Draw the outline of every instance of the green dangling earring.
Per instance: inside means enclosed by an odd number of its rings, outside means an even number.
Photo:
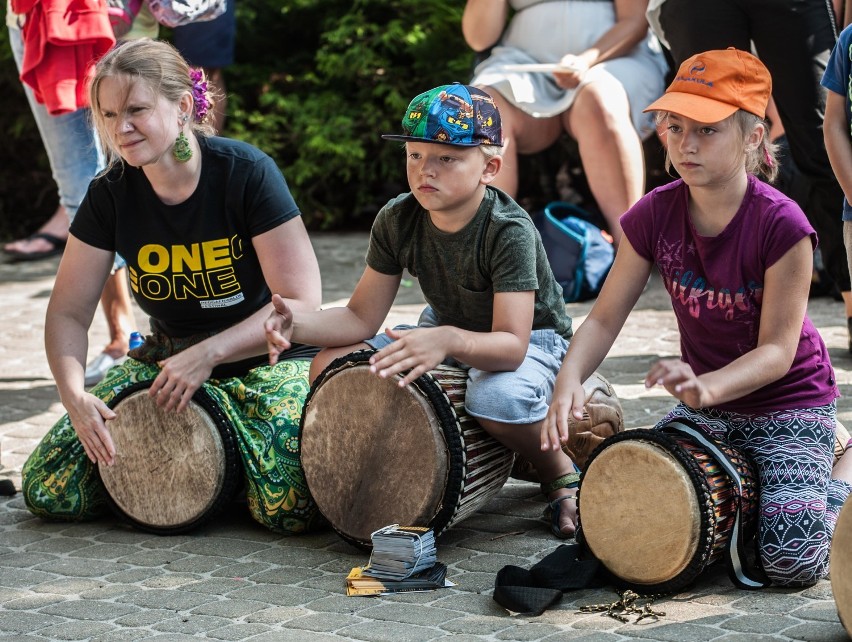
[[[183,163],[188,162],[192,157],[193,153],[189,141],[185,136],[182,130],[181,131],[175,142],[173,149],[173,156],[176,161]]]

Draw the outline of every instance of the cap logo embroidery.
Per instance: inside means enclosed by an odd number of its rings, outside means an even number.
[[[706,70],[706,66],[703,61],[698,60],[690,69],[690,74],[702,73]]]

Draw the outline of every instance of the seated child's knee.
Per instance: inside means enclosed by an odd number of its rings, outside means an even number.
[[[465,398],[465,407],[471,415],[490,419],[504,423],[519,424],[530,423],[535,420],[530,418],[535,412],[537,396],[527,389],[522,383],[511,377],[492,376],[469,380]],[[503,373],[493,373],[498,375]]]

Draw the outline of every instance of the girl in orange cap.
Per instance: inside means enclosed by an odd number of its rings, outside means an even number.
[[[674,420],[687,421],[752,458],[760,481],[759,559],[770,583],[792,586],[810,585],[827,575],[830,541],[839,510],[852,489],[852,456],[847,452],[832,469],[838,390],[826,347],[806,313],[816,234],[799,206],[755,175],[774,178],[777,168],[764,119],[771,88],[770,73],[756,57],[734,48],[704,52],[685,60],[665,94],[646,109],[655,112],[668,137],[668,163],[682,178],[647,194],[620,218],[624,234],[611,272],[588,318],[575,333],[557,379],[553,401],[542,428],[542,449],[556,449],[568,436],[568,417],[582,417],[583,381],[601,364],[656,265],[671,299],[681,336],[681,358],[656,361],[645,377],[645,387],[662,386],[680,402],[657,424],[657,429]]]

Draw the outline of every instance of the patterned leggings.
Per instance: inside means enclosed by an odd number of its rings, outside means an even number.
[[[302,409],[309,389],[307,360],[285,360],[275,365],[253,368],[244,377],[208,380],[203,388],[215,401],[233,427],[245,475],[247,503],[253,519],[274,531],[287,534],[303,532],[322,522],[316,505],[309,494],[301,467],[298,430]],[[107,512],[106,491],[94,464],[90,462],[66,414],[49,431],[25,463],[22,473],[24,499],[31,512],[42,518],[81,521],[95,518]],[[160,369],[129,358],[123,364],[113,367],[102,381],[90,390],[108,404],[122,390],[139,381],[152,381]]]
[[[712,409],[695,410],[682,403],[675,407],[655,428],[660,427],[672,419],[687,418],[704,427],[718,440],[731,445],[750,457],[759,475],[760,501],[758,532],[759,555],[764,570],[774,585],[804,586],[813,584],[828,574],[830,543],[839,512],[852,489],[852,484],[830,478],[832,470],[836,408],[833,403],[812,409],[780,411],[759,415],[745,415]]]

